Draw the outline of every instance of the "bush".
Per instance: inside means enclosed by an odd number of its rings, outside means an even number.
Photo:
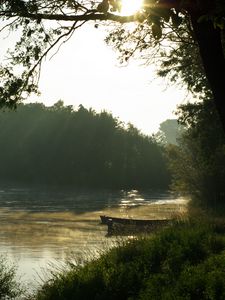
[[[209,258],[205,261],[196,266],[186,266],[179,275],[176,281],[172,280],[168,274],[157,274],[148,279],[146,283],[146,288],[142,291],[141,291],[139,299],[150,299],[165,300],[163,299],[171,300],[169,299],[184,300],[198,299],[205,300],[221,300],[225,299],[225,258],[224,254],[220,254]]]
[[[211,224],[201,224],[190,222],[177,224],[172,227],[162,231],[154,236],[130,241],[108,252],[97,260],[87,263],[85,266],[71,269],[68,273],[62,274],[57,274],[39,290],[34,299],[42,300],[97,299],[158,299],[224,299],[225,279],[225,258],[222,253],[225,249],[225,241],[224,236],[218,233],[218,227]]]
[[[15,278],[16,270],[15,266],[13,265],[11,266],[5,263],[5,259],[2,255],[2,257],[0,257],[0,299],[14,299],[22,295],[22,290]]]

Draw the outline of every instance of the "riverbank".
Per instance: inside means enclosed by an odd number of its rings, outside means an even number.
[[[75,191],[70,191],[64,192],[60,190],[55,191],[49,190],[50,191],[31,189],[6,189],[0,193],[0,221],[1,225],[0,244],[0,254],[11,263],[17,264],[17,276],[21,284],[25,284],[31,289],[35,289],[42,279],[47,277],[42,275],[48,273],[48,266],[63,262],[69,257],[72,251],[74,257],[78,258],[83,261],[87,258],[99,257],[99,252],[105,251],[115,245],[118,240],[126,240],[126,237],[114,237],[106,238],[107,230],[107,226],[100,226],[100,215],[120,216],[122,217],[146,219],[159,219],[170,218],[177,214],[183,215],[187,209],[186,202],[183,198],[173,195],[167,192],[160,192],[149,191],[142,192],[134,190],[113,192],[111,191],[103,191],[82,193]]]
[[[186,213],[187,203],[181,206],[174,203],[181,213],[171,226],[162,229],[150,235],[135,237],[128,240],[117,240],[117,246],[108,250],[104,249],[100,250],[97,256],[89,256],[86,261],[80,261],[74,257],[68,257],[66,265],[55,268],[42,283],[37,290],[27,295],[28,291],[16,299],[37,300],[67,300],[80,299],[84,300],[115,299],[150,299],[155,300],[174,299],[185,300],[189,299],[214,300],[225,299],[225,222],[223,218],[213,218],[199,213],[191,217]],[[164,213],[169,213],[174,204],[167,205],[163,203]],[[157,205],[153,204],[152,213],[157,213]],[[53,219],[58,220],[59,214],[53,214]],[[45,216],[41,214],[39,218]]]
[[[189,220],[176,222],[170,227],[148,237],[130,240],[119,245],[97,259],[80,266],[70,265],[70,269],[66,272],[55,273],[53,277],[40,288],[36,295],[32,295],[29,299],[36,300],[42,300],[103,299],[151,299],[155,300],[174,299],[209,299],[214,300],[225,299],[225,223],[209,221]]]

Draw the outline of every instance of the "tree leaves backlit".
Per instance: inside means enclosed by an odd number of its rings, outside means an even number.
[[[104,0],[100,1],[86,0],[61,0],[57,1],[47,0],[43,1],[37,0],[3,0],[0,6],[0,32],[7,31],[13,33],[17,32],[20,37],[16,44],[14,49],[7,54],[7,64],[0,66],[1,79],[0,90],[0,102],[1,106],[15,107],[16,103],[26,98],[29,94],[38,92],[38,81],[40,73],[42,61],[46,56],[55,54],[58,50],[61,44],[65,43],[73,34],[76,30],[90,20],[95,23],[95,27],[99,27],[96,21],[103,21],[103,24],[107,24],[112,21],[117,24],[132,23],[134,24],[132,31],[125,29],[120,38],[119,44],[117,33],[122,30],[120,25],[118,25],[116,34],[111,34],[108,39],[110,43],[114,40],[120,51],[123,47],[123,42],[127,41],[123,54],[123,58],[126,62],[134,53],[138,49],[141,51],[148,48],[160,49],[159,55],[170,55],[171,51],[165,51],[165,41],[178,45],[178,43],[185,43],[189,39],[192,43],[193,39],[190,25],[187,21],[191,11],[198,11],[199,15],[203,20],[212,18],[215,27],[223,28],[224,24],[224,13],[225,9],[223,1],[217,1],[212,7],[203,1],[159,0],[144,0],[140,9],[131,15],[122,15],[122,11],[123,4],[122,0]],[[179,34],[183,32],[184,24],[190,27],[186,27],[187,35]],[[128,34],[131,36],[127,39]]]

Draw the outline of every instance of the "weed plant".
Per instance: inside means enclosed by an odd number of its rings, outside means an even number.
[[[0,298],[1,300],[5,299],[3,300],[21,299],[23,291],[23,288],[21,287],[16,279],[16,267],[15,265],[11,265],[7,263],[5,257],[1,256],[0,259]]]

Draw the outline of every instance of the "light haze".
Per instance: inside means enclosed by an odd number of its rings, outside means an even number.
[[[107,33],[103,26],[96,29],[93,24],[89,24],[76,31],[72,38],[69,41],[62,45],[55,56],[53,51],[42,65],[40,84],[41,97],[32,96],[29,101],[35,101],[42,102],[46,105],[51,105],[59,100],[63,100],[66,105],[72,105],[76,108],[81,104],[86,108],[92,108],[98,112],[102,110],[106,110],[112,113],[114,117],[118,117],[122,121],[126,123],[130,122],[145,134],[151,134],[157,131],[160,123],[169,118],[175,118],[174,112],[177,105],[186,101],[187,92],[176,87],[168,87],[168,83],[161,79],[157,79],[154,70],[154,66],[145,66],[141,60],[131,60],[127,66],[120,66],[118,59],[118,54],[103,41]],[[2,46],[9,46],[9,40],[2,38]]]

